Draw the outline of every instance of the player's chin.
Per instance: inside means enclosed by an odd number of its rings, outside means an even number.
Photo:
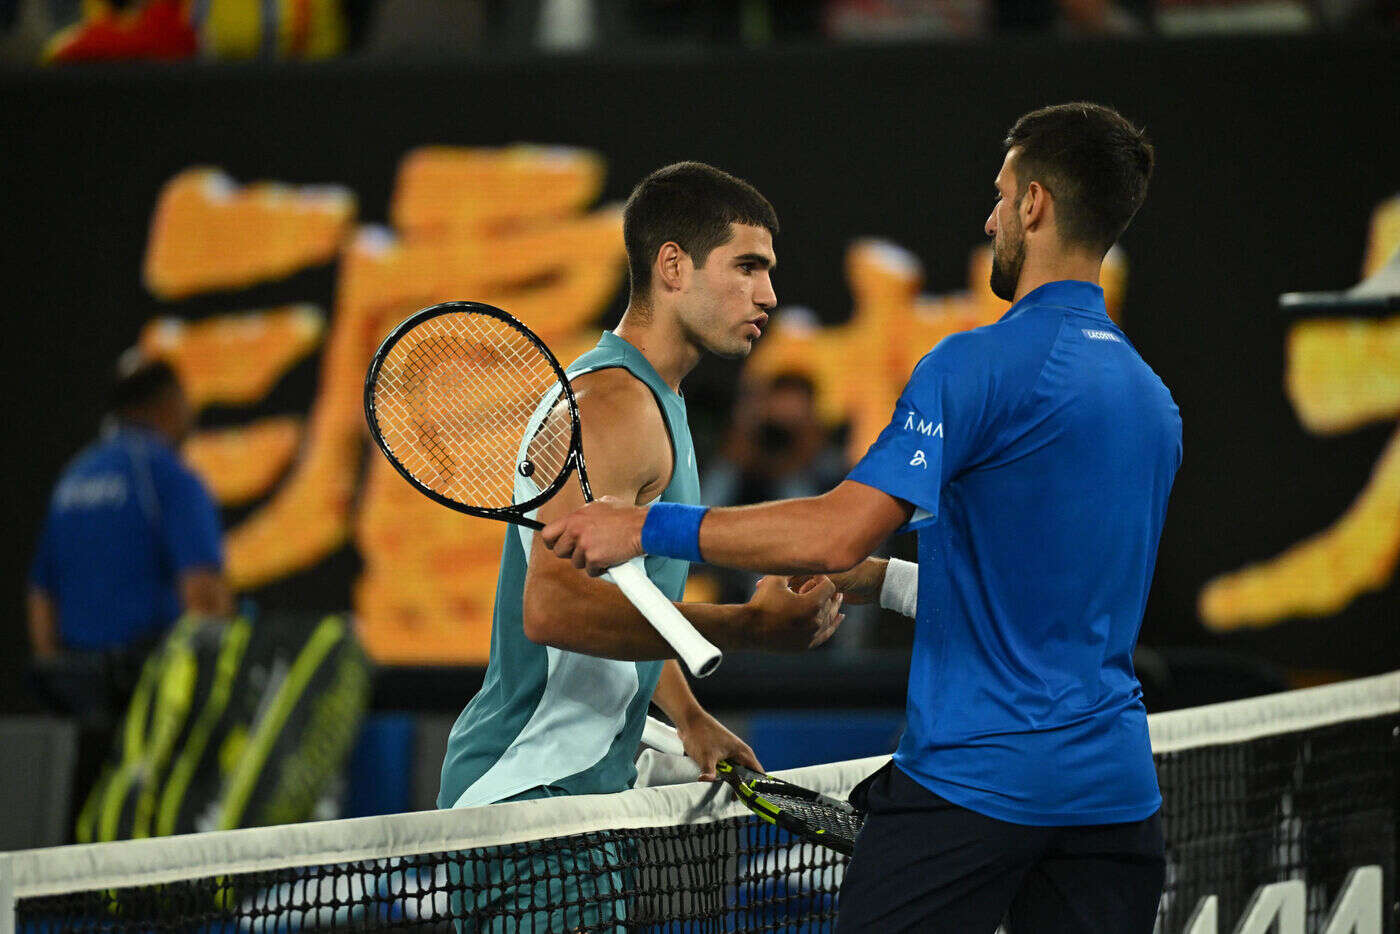
[[[751,337],[739,337],[721,344],[712,345],[708,348],[712,354],[727,359],[742,359],[750,355],[756,341]]]

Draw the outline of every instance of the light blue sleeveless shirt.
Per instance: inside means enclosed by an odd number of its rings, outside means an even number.
[[[513,798],[617,792],[629,788],[637,777],[633,761],[663,662],[632,662],[599,658],[533,643],[523,633],[522,599],[528,557],[534,531],[512,524],[505,536],[496,593],[489,663],[482,688],[456,720],[449,737],[437,803],[439,807],[475,806]],[[658,499],[689,504],[700,503],[699,481],[684,399],[665,383],[638,349],[611,332],[604,332],[597,346],[566,368],[570,378],[601,369],[622,367],[646,384],[659,403],[671,440],[674,466],[670,482]],[[688,561],[648,556],[644,561],[649,578],[672,600],[681,600],[689,568]],[[536,491],[530,481],[517,477],[517,502]]]

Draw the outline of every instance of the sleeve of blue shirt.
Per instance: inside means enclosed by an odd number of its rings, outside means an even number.
[[[941,488],[966,464],[981,431],[981,411],[985,403],[986,368],[982,364],[979,345],[962,335],[953,335],[942,341],[920,361],[903,390],[891,420],[847,478],[878,489],[917,508],[905,530],[914,530],[937,518]]]
[[[222,541],[217,508],[206,488],[196,475],[172,457],[158,466],[154,473],[160,505],[160,530],[161,544],[170,566],[178,573],[201,567],[221,569],[223,565]]]

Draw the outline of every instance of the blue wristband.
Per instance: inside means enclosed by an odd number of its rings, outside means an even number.
[[[698,540],[700,524],[709,507],[668,502],[656,502],[649,507],[642,531],[642,547],[646,554],[682,559],[695,563],[703,563]]]

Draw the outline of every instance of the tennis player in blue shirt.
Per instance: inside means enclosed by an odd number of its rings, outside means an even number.
[[[770,573],[832,572],[850,601],[878,599],[916,618],[905,733],[890,765],[855,790],[869,812],[842,889],[838,931],[992,932],[1003,919],[1011,932],[1151,932],[1164,878],[1160,803],[1141,692],[1132,663],[1170,490],[1181,459],[1181,421],[1168,390],[1106,313],[1099,281],[1102,260],[1143,202],[1155,155],[1143,132],[1108,107],[1076,102],[1027,113],[1010,130],[986,232],[994,239],[993,291],[1014,304],[997,323],[946,338],[918,363],[885,430],[844,482],[823,496],[723,510],[662,504],[643,509],[600,501],[551,524],[541,533],[556,553],[595,573],[644,551]],[[886,537],[902,527],[918,531],[918,565],[866,559]]]

